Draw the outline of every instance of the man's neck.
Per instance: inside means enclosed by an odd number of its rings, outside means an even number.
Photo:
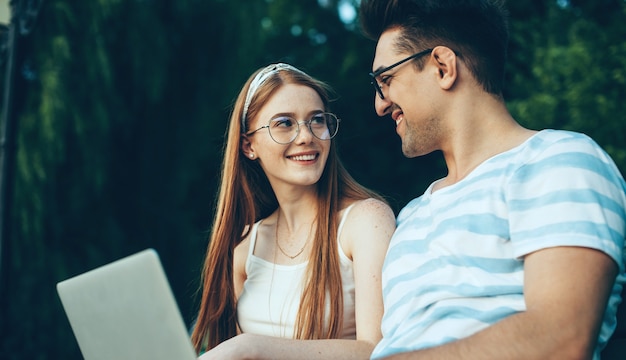
[[[536,132],[524,128],[515,121],[506,108],[505,104],[499,99],[484,92],[481,96],[466,99],[460,98],[453,106],[448,116],[449,134],[441,148],[448,168],[448,175],[436,185],[436,189],[451,185],[463,179],[479,165],[489,158],[518,146]]]

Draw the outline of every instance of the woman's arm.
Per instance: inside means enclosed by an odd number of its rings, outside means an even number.
[[[346,220],[340,241],[342,247],[347,256],[353,260],[355,283],[355,311],[357,334],[357,340],[362,340],[372,344],[372,350],[381,338],[381,320],[383,313],[383,305],[381,279],[382,267],[390,239],[395,229],[395,217],[390,207],[381,201],[373,199],[367,199],[356,204]]]
[[[321,340],[298,340],[244,333],[222,343],[208,352],[199,357],[199,360],[236,359],[264,359],[271,360],[294,359],[368,359],[374,346],[366,341],[337,339]]]

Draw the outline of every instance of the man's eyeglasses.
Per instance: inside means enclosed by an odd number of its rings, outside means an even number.
[[[333,113],[317,113],[310,119],[305,121],[299,122],[292,118],[287,116],[282,116],[270,119],[268,124],[245,134],[247,137],[262,129],[267,128],[269,132],[270,137],[277,143],[285,145],[294,141],[300,132],[300,124],[306,124],[312,135],[321,140],[331,140],[337,133],[340,120]]]
[[[432,52],[432,49],[427,49],[420,52],[414,54],[387,67],[379,69],[374,72],[368,74],[372,79],[371,83],[379,97],[384,100],[385,98],[381,87],[377,79],[381,74],[390,70],[408,61],[428,54]]]

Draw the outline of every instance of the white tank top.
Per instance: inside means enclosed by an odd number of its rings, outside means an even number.
[[[252,227],[249,250],[245,266],[247,277],[244,283],[242,292],[237,303],[237,318],[240,329],[243,333],[248,333],[287,338],[293,338],[296,318],[299,309],[300,299],[303,289],[303,281],[308,261],[297,265],[285,265],[275,264],[258,257],[253,254],[256,241],[258,227],[261,220]],[[353,263],[345,254],[340,244],[338,244],[342,282],[344,307],[343,312],[343,329],[341,339],[356,339],[355,308],[355,290],[353,268]],[[354,204],[344,210],[338,229],[337,240],[349,212]],[[327,301],[326,315],[329,311],[329,306]],[[329,322],[326,318],[326,327]]]

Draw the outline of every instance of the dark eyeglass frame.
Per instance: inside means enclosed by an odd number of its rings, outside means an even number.
[[[271,131],[269,131],[271,122],[276,119],[273,118],[269,120],[267,125],[262,126],[254,130],[248,132],[243,135],[250,136],[254,134],[260,130],[267,128],[271,139],[275,142],[282,145],[286,145],[292,143],[298,136],[300,132],[300,126],[303,122],[307,127],[312,135],[316,138],[323,141],[330,140],[335,137],[338,132],[341,119],[337,117],[334,113],[327,112],[315,113],[310,119],[304,121],[298,122],[293,119],[297,126],[295,134],[292,139],[288,142],[280,142],[275,139],[272,135]],[[329,138],[325,139],[322,139],[317,136],[311,127],[311,123],[314,119],[314,117],[319,115],[332,116],[336,121],[336,125],[334,133],[331,134],[329,130]]]
[[[385,98],[382,89],[377,79],[381,74],[390,70],[408,61],[431,53],[434,49],[427,49],[409,56],[391,65],[381,69],[379,69],[373,72],[369,73],[369,75],[372,79],[371,82],[376,92],[383,101]]]

